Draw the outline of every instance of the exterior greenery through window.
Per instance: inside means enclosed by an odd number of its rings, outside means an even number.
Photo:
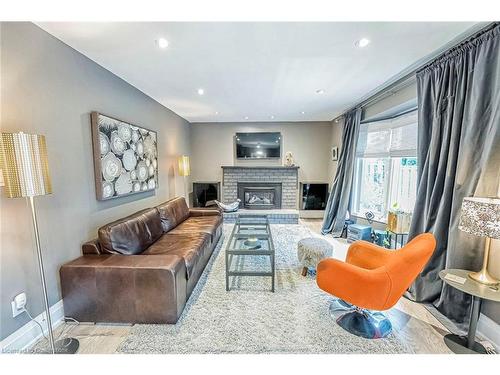
[[[388,210],[392,207],[407,212],[412,212],[415,203],[417,179],[417,160],[416,156],[417,140],[417,112],[413,111],[391,119],[361,124],[356,154],[355,175],[352,208],[353,214],[363,217],[367,211],[372,211],[377,221],[386,222]]]

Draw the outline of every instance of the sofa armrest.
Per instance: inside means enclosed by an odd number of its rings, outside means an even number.
[[[222,216],[222,212],[217,208],[218,209],[204,209],[198,208],[194,209],[193,208],[189,209],[189,214],[191,217],[202,216]]]
[[[80,321],[89,322],[126,323],[175,323],[182,312],[186,301],[187,280],[185,263],[183,259],[176,255],[87,255],[79,258],[62,266],[60,270],[62,292],[65,314]]]
[[[94,240],[89,241],[82,244],[82,253],[85,255],[98,255],[102,253],[98,239],[94,239]]]

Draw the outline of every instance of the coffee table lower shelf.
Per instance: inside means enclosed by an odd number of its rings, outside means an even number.
[[[275,292],[275,251],[268,218],[266,215],[242,215],[240,214],[230,236],[225,253],[226,271],[226,291],[230,291],[230,277],[271,277],[271,291]],[[247,257],[264,256],[269,257],[270,265],[266,265],[267,270],[231,270],[234,256],[239,257]],[[257,238],[260,243],[259,248],[253,249],[245,246],[244,242],[250,238]]]

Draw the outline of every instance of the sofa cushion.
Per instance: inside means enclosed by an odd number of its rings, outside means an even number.
[[[209,234],[211,237],[211,242],[212,244],[216,234],[217,228],[221,225],[222,221],[222,216],[200,216],[190,217],[186,220],[170,231],[169,233],[174,234],[180,234],[195,233],[200,232]]]
[[[140,254],[162,236],[163,232],[159,211],[155,208],[148,208],[108,224],[98,229],[98,237],[101,249],[103,253],[120,254],[129,255]]]
[[[200,261],[202,261],[205,253],[210,250],[210,238],[208,234],[204,233],[178,234],[171,234],[169,233],[164,235],[143,253],[145,255],[157,255],[162,254],[177,255],[183,258],[186,266],[188,280],[192,275],[194,269]]]
[[[156,207],[159,211],[164,232],[167,232],[174,228],[185,220],[189,217],[189,209],[184,198],[182,197],[177,197],[163,203]]]

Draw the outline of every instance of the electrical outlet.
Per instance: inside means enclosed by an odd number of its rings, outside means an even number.
[[[22,292],[14,297],[15,298],[11,301],[12,311],[13,317],[20,315],[25,307],[27,302],[27,298],[26,293]]]

